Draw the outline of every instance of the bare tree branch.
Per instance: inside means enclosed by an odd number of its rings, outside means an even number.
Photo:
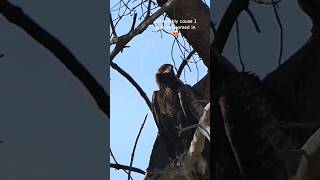
[[[110,21],[110,22],[112,33],[116,38],[117,36],[117,32],[116,34],[115,26],[112,19],[112,15],[110,14],[109,13]]]
[[[257,32],[260,33],[261,31],[256,19],[252,12],[248,7],[246,10],[245,8],[245,12],[248,14],[252,21]]]
[[[133,30],[131,30],[126,34],[117,38],[113,39],[111,39],[109,43],[114,44],[115,42],[116,46],[112,51],[110,55],[110,61],[114,61],[113,60],[118,53],[121,52],[128,42],[129,42],[136,36],[146,30],[149,25],[150,25],[160,16],[169,8],[170,8],[173,3],[179,0],[170,0],[162,6],[159,10],[152,15],[148,17],[143,21]]]
[[[150,17],[151,11],[151,6],[152,0],[149,0],[148,3],[148,5],[146,17]]]
[[[123,166],[124,165],[120,165],[116,159],[111,149],[111,146],[110,149],[110,154],[112,158],[115,163],[116,164],[112,163],[111,164]],[[127,170],[123,169],[122,168],[123,172],[126,172],[124,173],[128,174]],[[131,179],[132,180],[133,180],[132,176]],[[110,167],[111,167],[111,166],[110,165]],[[120,167],[120,169],[121,169],[121,168]]]
[[[239,60],[242,70],[243,73],[245,70],[245,65],[242,58],[241,51],[241,46],[240,33],[240,29],[239,24],[237,19],[236,22],[236,31],[237,47],[237,52]]]
[[[196,52],[195,50],[192,50],[186,58],[184,59],[183,60],[178,69],[177,72],[176,76],[177,76],[179,79],[184,68],[188,63],[191,58]]]
[[[218,52],[222,52],[224,48],[230,33],[232,29],[233,25],[242,11],[248,9],[249,1],[250,0],[232,0],[231,4],[230,4],[222,18],[221,23],[220,23],[216,33],[214,43],[213,41],[214,46]]]
[[[89,72],[76,58],[59,40],[50,34],[36,23],[29,17],[23,12],[21,8],[11,4],[11,3],[6,0],[0,0],[0,13],[4,15],[7,20],[21,28],[38,42],[46,48],[52,53],[59,59],[61,63],[65,65],[67,69],[71,71],[73,75],[77,77],[80,81],[90,93],[95,100],[99,108],[109,117],[110,112],[109,109],[109,96],[104,89],[97,81]]]
[[[143,175],[145,175],[145,171],[142,170],[138,168],[124,165],[118,164],[110,163],[110,167],[116,169],[120,170],[118,169],[127,170],[125,171],[130,170],[134,172],[139,173]]]
[[[139,131],[137,136],[135,142],[131,155],[130,165],[131,169],[130,167],[128,175],[128,180],[130,180],[131,175],[130,177],[130,175],[132,170],[132,166],[134,157],[137,144],[141,133],[146,121],[148,115],[147,113],[142,124]]]
[[[275,0],[271,0],[273,8],[277,23],[279,27],[280,31],[280,49],[278,61],[278,65],[281,65],[282,61],[283,49],[283,28],[280,17],[278,12],[277,5]]]
[[[137,13],[135,13],[133,19],[132,25],[130,29],[130,32],[134,31],[134,30],[136,23]]]

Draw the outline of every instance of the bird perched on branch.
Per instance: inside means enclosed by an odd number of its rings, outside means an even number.
[[[174,70],[172,65],[168,64],[163,64],[158,70],[156,74],[156,82],[159,87],[159,91],[154,91],[152,99],[152,109],[155,116],[155,119],[159,129],[159,134],[164,138],[167,150],[171,157],[174,158],[178,155],[185,151],[190,145],[193,135],[195,129],[187,130],[189,131],[180,132],[181,129],[198,123],[199,120],[203,113],[204,104],[201,100],[201,96],[196,93],[189,85],[185,85],[180,79],[175,76]]]
[[[152,99],[152,111],[159,130],[150,158],[149,165],[147,169],[147,174],[145,179],[153,179],[154,177],[158,177],[157,173],[162,171],[166,167],[172,167],[172,165],[178,167],[182,164],[181,159],[188,151],[196,128],[204,112],[204,108],[208,101],[206,101],[190,86],[183,83],[175,74],[173,66],[169,64],[164,64],[156,71],[156,82],[160,90],[154,91]],[[201,171],[198,166],[194,169],[192,169],[192,176],[198,179],[208,179],[209,171],[208,166],[206,166],[209,162],[209,154],[210,152],[209,143],[208,141],[202,153],[203,157],[201,163],[207,164],[201,167]]]

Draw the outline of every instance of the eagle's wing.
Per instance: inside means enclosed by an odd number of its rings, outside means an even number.
[[[160,129],[159,120],[160,116],[159,112],[160,114],[159,106],[157,101],[158,91],[154,91],[153,95],[152,96],[151,108],[156,124],[158,128],[159,131]]]
[[[199,122],[203,115],[205,110],[205,106],[210,102],[208,100],[204,100],[204,98],[195,91],[191,86],[187,85],[183,85],[180,89],[178,93],[180,101],[181,106],[188,121],[188,123],[192,125],[188,127],[194,128],[199,127],[200,127],[200,132],[208,138],[206,139],[210,139],[210,123],[205,124]],[[186,129],[190,129],[188,128],[183,128]]]
[[[159,135],[163,138],[166,143],[166,148],[168,152],[172,157],[175,156],[175,152],[176,152],[178,138],[177,119],[174,119],[176,118],[170,116],[161,110],[160,107],[159,102],[162,97],[159,91],[154,91],[152,98],[152,111],[154,115],[155,121],[158,127],[159,133]]]
[[[152,151],[150,157],[149,164],[147,169],[148,175],[146,176],[153,176],[153,173],[165,167],[170,161],[170,156],[171,156],[168,150],[168,145],[166,139],[165,133],[161,122],[161,118],[164,118],[160,110],[157,98],[159,92],[155,90],[152,96],[152,105],[151,107],[154,118],[158,128],[159,132],[154,143]],[[150,178],[145,178],[148,179]]]
[[[172,128],[175,126],[173,121],[170,116],[168,116],[165,112],[161,111],[159,103],[160,103],[159,100],[161,97],[161,93],[160,95],[159,91],[154,91],[152,98],[152,112],[154,116],[156,124],[157,124],[158,128],[160,134],[163,134],[167,136],[171,136],[171,133],[174,133]]]
[[[192,127],[193,129],[188,132],[181,132],[183,133],[187,133],[186,136],[187,141],[185,142],[189,145],[191,144],[190,143],[193,138],[194,133],[196,129],[194,128],[200,127],[200,132],[206,136],[209,136],[210,132],[210,123],[208,124],[202,124],[204,123],[199,124],[199,120],[201,119],[203,115],[205,110],[205,106],[207,105],[209,101],[204,99],[204,98],[195,91],[191,86],[187,85],[182,85],[184,86],[181,86],[178,93],[180,101],[181,106],[185,113],[187,122],[182,126],[186,127],[183,129],[190,129],[187,127]],[[211,158],[210,157],[211,151],[210,144],[207,140],[206,143],[205,148],[202,154],[207,160]]]
[[[199,121],[203,114],[205,105],[209,102],[205,100],[190,86],[188,85],[184,85],[182,86],[181,86],[178,93],[182,108],[187,116],[186,118],[192,120],[192,122],[189,122],[194,124],[197,123]],[[192,115],[192,119],[191,117]]]

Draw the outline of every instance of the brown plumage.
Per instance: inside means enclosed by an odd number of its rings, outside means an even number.
[[[157,172],[158,172],[168,165],[179,165],[179,160],[189,148],[196,128],[181,132],[180,129],[197,124],[203,114],[206,103],[200,95],[190,86],[185,84],[176,76],[172,65],[168,64],[165,64],[160,67],[156,73],[156,82],[159,88],[159,91],[154,91],[152,99],[152,111],[159,130],[158,135],[154,144],[147,170],[147,174],[145,179],[157,179]],[[209,170],[207,170],[204,175],[196,171],[191,175],[200,179],[209,179]],[[209,154],[209,145],[207,145],[203,153],[204,157],[207,161],[209,159],[207,155]]]
[[[294,171],[296,167],[298,156],[292,156],[288,159],[283,155],[290,154],[286,152],[301,146],[301,140],[299,134],[301,128],[287,128],[286,125],[291,122],[300,122],[296,113],[278,96],[264,86],[258,78],[251,74],[245,73],[232,73],[225,77],[223,82],[220,95],[219,102],[226,135],[233,153],[235,163],[238,165],[241,176],[248,180],[252,179],[271,180],[287,180]]]
[[[172,158],[174,158],[181,153],[190,146],[191,139],[192,139],[194,130],[187,131],[180,134],[180,129],[197,123],[198,119],[195,119],[191,112],[188,108],[184,108],[181,103],[184,101],[188,101],[190,100],[183,100],[179,98],[179,93],[181,98],[186,96],[182,95],[186,90],[183,90],[188,87],[180,80],[176,77],[172,65],[168,64],[163,64],[158,70],[156,74],[156,80],[159,90],[154,92],[152,100],[152,106],[156,121],[158,125],[159,129],[160,136],[164,138],[166,143],[168,152]],[[188,102],[184,102],[183,104],[189,104]]]

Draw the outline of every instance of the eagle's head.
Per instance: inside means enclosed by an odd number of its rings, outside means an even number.
[[[172,86],[176,85],[177,79],[175,75],[173,66],[170,64],[162,64],[158,70],[157,69],[156,76],[156,81],[160,89],[162,88],[169,87],[174,87]]]

